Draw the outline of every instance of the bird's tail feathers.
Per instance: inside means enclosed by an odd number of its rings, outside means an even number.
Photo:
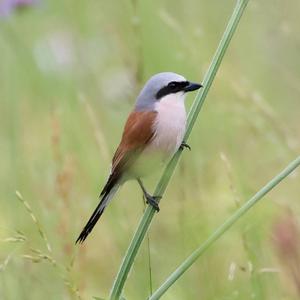
[[[78,243],[83,243],[87,237],[94,227],[97,222],[101,216],[104,210],[108,204],[110,202],[117,191],[119,187],[119,184],[115,184],[110,188],[106,185],[102,192],[101,191],[100,199],[101,199],[98,205],[94,211],[92,215],[80,234],[76,241],[76,245]]]

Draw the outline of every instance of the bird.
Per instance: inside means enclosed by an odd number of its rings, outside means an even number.
[[[159,209],[158,201],[160,196],[153,196],[147,192],[142,180],[147,175],[154,171],[162,165],[167,163],[179,148],[191,148],[188,144],[183,141],[186,128],[186,120],[187,120],[184,100],[187,92],[195,91],[202,87],[202,84],[191,82],[187,80],[181,75],[171,72],[162,72],[154,75],[148,80],[138,95],[135,105],[132,111],[129,115],[125,124],[120,143],[112,159],[111,170],[106,183],[101,192],[99,198],[100,201],[87,223],[84,227],[75,243],[83,243],[86,239],[121,185],[127,181],[132,179],[137,181],[143,193],[146,203],[152,206],[158,213]]]

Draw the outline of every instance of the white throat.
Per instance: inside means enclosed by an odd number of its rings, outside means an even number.
[[[172,105],[177,105],[182,104],[184,107],[184,102],[186,94],[183,92],[176,92],[178,93],[170,94],[169,94],[161,98],[156,104],[157,105],[165,105],[163,104]]]

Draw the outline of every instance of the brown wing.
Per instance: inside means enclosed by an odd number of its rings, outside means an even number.
[[[157,112],[153,111],[149,111],[147,112],[132,112],[129,116],[125,125],[121,141],[114,155],[112,162],[112,167],[111,174],[104,188],[101,193],[101,196],[114,185],[118,180],[122,174],[123,170],[130,166],[153,137],[154,133],[153,129],[153,125]]]
[[[149,112],[132,112],[129,116],[125,125],[122,137],[120,144],[117,149],[113,158],[112,165],[112,172],[122,164],[126,163],[123,161],[130,156],[144,149],[144,148],[153,136],[153,125],[157,112],[151,111]]]

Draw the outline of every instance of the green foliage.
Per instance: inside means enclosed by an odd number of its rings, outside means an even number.
[[[221,237],[229,230],[231,226],[235,223],[251,208],[262,198],[268,193],[285,178],[297,168],[300,164],[300,155],[295,160],[290,163],[284,170],[277,175],[244,204],[233,214],[220,226],[208,237],[206,241],[195,250],[168,278],[151,296],[148,300],[155,300],[160,299],[163,294],[195,263],[198,258],[205,252]]]
[[[196,97],[188,115],[186,132],[184,138],[186,142],[196,121],[198,115],[214,79],[218,69],[221,63],[226,51],[244,10],[249,0],[242,1],[238,0],[235,8],[218,47],[203,81],[203,88]],[[118,300],[120,297],[129,272],[132,266],[141,244],[150,226],[151,221],[154,215],[155,211],[154,207],[149,206],[146,210],[139,224],[123,260],[111,290],[110,300]],[[171,160],[165,169],[155,189],[154,195],[162,197],[168,185],[178,162],[183,149],[179,149],[178,151]]]
[[[202,79],[230,14],[235,1],[156,1],[80,1],[52,0],[15,12],[0,21],[0,244],[0,299],[10,300],[65,299],[92,299],[95,294],[106,298],[130,239],[143,211],[142,196],[136,184],[130,182],[122,188],[83,247],[74,246],[74,241],[96,205],[98,194],[107,177],[111,157],[120,137],[124,121],[133,104],[136,95],[146,79],[154,73],[166,70],[178,72],[195,81]],[[299,103],[299,1],[260,1],[252,0],[235,36],[203,109],[200,122],[196,123],[189,140],[192,150],[184,153],[161,204],[161,210],[149,233],[153,290],[157,288],[180,262],[245,200],[300,152]],[[166,300],[197,299],[299,299],[292,264],[284,254],[282,244],[285,231],[293,231],[286,220],[294,220],[296,229],[300,214],[299,195],[299,174],[295,173],[268,195],[265,200],[251,211],[216,244],[164,296]],[[126,284],[125,299],[146,299],[149,295],[148,249],[144,243]],[[16,196],[17,190],[30,206],[51,247],[51,254],[30,214]],[[149,188],[153,187],[159,176],[154,176],[146,183]],[[297,235],[292,235],[294,244],[298,245]],[[189,108],[192,99],[191,95],[186,102]]]

